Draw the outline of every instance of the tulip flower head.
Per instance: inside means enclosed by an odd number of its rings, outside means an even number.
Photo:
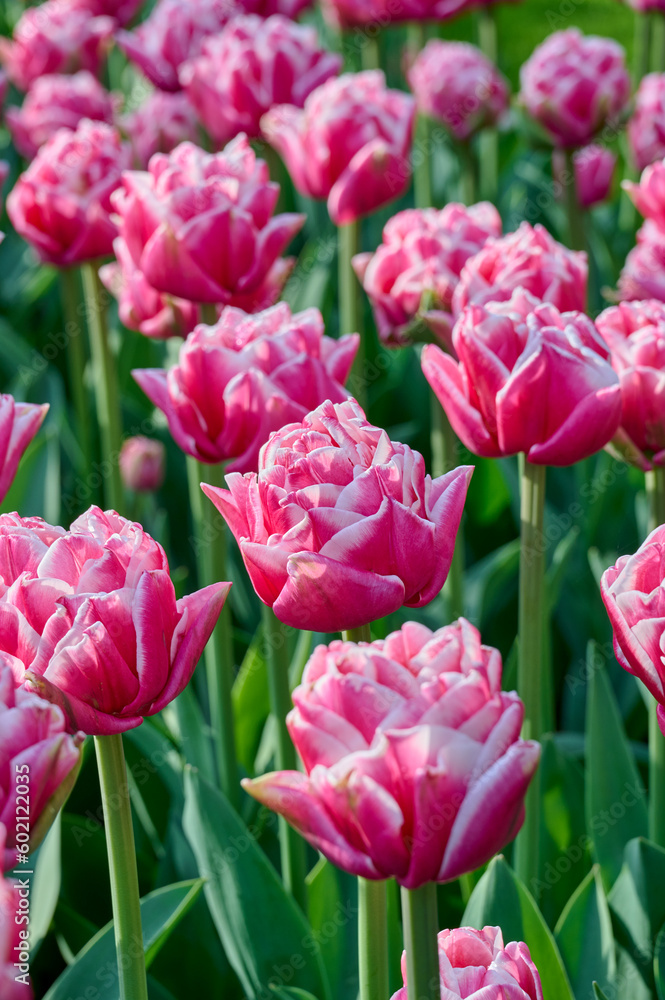
[[[665,231],[661,230],[654,222],[647,220],[636,234],[637,244],[628,254],[618,282],[618,297],[623,300],[657,299],[665,302]]]
[[[49,404],[33,404],[16,402],[11,395],[3,394],[0,397],[0,503],[4,499],[12,483],[22,456],[41,426],[49,409]]]
[[[634,100],[634,110],[627,126],[628,141],[635,166],[641,171],[650,164],[665,157],[665,73],[650,73],[642,78]]]
[[[196,143],[199,137],[199,126],[197,116],[186,94],[154,91],[136,110],[120,116],[117,123],[120,129],[129,139],[133,155],[133,165],[143,170],[147,169],[151,158],[156,153],[169,153],[182,142],[189,141]]]
[[[627,181],[622,182],[622,186],[626,190],[640,213],[648,220],[652,221],[661,231],[665,233],[665,160],[660,160],[651,164],[644,169],[638,183]]]
[[[154,492],[160,489],[164,479],[165,469],[165,449],[162,442],[142,436],[135,436],[127,439],[123,442],[119,458],[120,470],[124,485],[133,492]]]
[[[464,619],[435,632],[410,621],[386,639],[370,643],[334,642],[316,649],[305,669],[302,682],[293,694],[294,707],[286,722],[306,771],[273,772],[242,784],[255,799],[284,816],[315,848],[344,870],[369,879],[396,878],[399,884],[413,890],[431,881],[446,882],[482,865],[515,836],[523,822],[525,793],[539,761],[540,745],[519,739],[524,707],[516,694],[501,692],[501,657],[497,650],[482,645],[478,631]]]
[[[404,607],[421,607],[439,594],[449,570],[472,467],[460,467],[434,480],[426,474],[423,456],[402,444],[390,441],[385,431],[370,424],[355,399],[336,404],[328,400],[302,419],[275,432],[260,451],[258,473],[227,475],[228,491],[203,484],[203,488],[232,529],[257,595],[283,622],[296,628],[327,632],[353,629]]]
[[[605,147],[593,144],[576,151],[573,157],[574,178],[578,203],[582,207],[587,208],[606,200],[610,193],[617,160],[617,156]]]

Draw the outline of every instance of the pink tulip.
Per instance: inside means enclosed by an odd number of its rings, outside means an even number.
[[[501,218],[491,202],[484,202],[468,207],[451,202],[442,209],[406,210],[398,213],[383,228],[383,242],[376,252],[359,254],[353,259],[353,266],[372,303],[380,339],[392,346],[403,344],[408,338],[407,327],[419,316],[446,342],[450,341],[452,298],[463,267],[467,260],[481,249],[489,237],[498,237],[501,233]]]
[[[349,74],[328,81],[309,95],[302,110],[289,105],[277,105],[263,117],[261,125],[265,137],[283,157],[298,191],[308,197],[327,200],[329,214],[337,226],[350,223],[400,196],[407,188],[411,173],[410,157],[415,117],[415,101],[407,94],[386,88],[384,75],[380,70]]]
[[[635,97],[633,114],[628,122],[627,129],[628,139],[633,160],[636,167],[641,171],[650,164],[665,157],[665,73],[652,73],[645,76],[641,81]]]
[[[60,709],[37,695],[16,687],[12,670],[4,654],[0,653],[0,809],[0,823],[7,829],[4,853],[0,853],[3,872],[18,865],[22,854],[36,849],[48,830],[59,809],[64,803],[77,777],[83,733],[73,737],[67,734],[65,717]],[[17,786],[28,789],[27,795],[22,801],[27,810],[17,809]],[[23,838],[25,832],[29,833],[29,841]]]
[[[302,108],[308,95],[320,85],[341,71],[342,57],[320,48],[315,28],[298,25],[282,15],[273,15],[264,21],[255,14],[235,18],[221,33],[204,41],[199,55],[181,66],[179,73],[180,82],[209,134],[218,145],[222,145],[243,131],[252,139],[261,135],[260,118],[275,105],[286,104]]]
[[[444,124],[453,136],[460,141],[468,140],[478,130],[495,124],[508,109],[509,93],[507,81],[485,55],[473,45],[467,43],[431,40],[418,55],[408,73],[409,86],[415,95],[419,110]]]
[[[328,21],[336,27],[347,30],[353,28],[374,29],[375,32],[392,24],[424,20],[448,20],[472,5],[468,0],[323,0],[323,10]]]
[[[244,473],[257,470],[260,450],[271,434],[285,424],[301,420],[325,398],[340,403],[349,396],[343,388],[359,344],[358,334],[349,334],[336,341],[324,336],[323,318],[316,308],[293,316],[287,304],[282,303],[266,311],[250,316],[238,309],[226,308],[216,326],[199,326],[180,349],[179,363],[167,371],[160,369],[135,370],[132,375],[154,404],[165,412],[174,440],[184,452],[207,464],[231,460],[228,471]]]
[[[665,232],[648,219],[637,233],[637,245],[629,252],[618,282],[619,297],[626,300],[655,299],[665,301]]]
[[[166,339],[173,336],[186,337],[199,321],[200,310],[194,303],[163,294],[149,285],[141,271],[134,264],[124,241],[120,237],[112,243],[117,260],[99,268],[100,279],[109,292],[118,300],[119,317],[124,326],[153,339]]]
[[[114,27],[114,19],[107,17],[91,17],[89,12],[58,0],[48,1],[27,9],[21,16],[14,30],[13,40],[0,38],[0,58],[11,81],[21,90],[27,91],[38,78],[46,74],[71,73],[84,69],[96,74],[110,42]]]
[[[93,16],[106,15],[115,19],[118,24],[123,25],[129,23],[142,5],[143,0],[63,0],[71,6],[86,11]]]
[[[9,81],[6,73],[2,70],[0,70],[0,111],[4,105],[9,85]]]
[[[501,692],[502,661],[498,650],[482,645],[477,628],[462,619],[433,633],[421,624],[410,622],[384,640],[359,644],[337,641],[318,647],[305,668],[302,684],[293,692],[294,710],[286,717],[289,730],[306,771],[281,771],[242,782],[248,792],[266,806],[280,813],[318,850],[341,869],[369,879],[396,878],[399,884],[413,890],[431,881],[447,882],[484,864],[516,835],[524,819],[524,795],[538,764],[540,745],[519,738],[524,708],[516,693]]]
[[[281,14],[291,18],[295,18],[303,11],[312,6],[312,0],[241,0],[241,5],[246,12],[258,14],[264,17],[268,17],[274,14]]]
[[[596,326],[611,351],[611,363],[619,376],[622,398],[622,413],[620,430],[613,443],[629,461],[646,471],[654,465],[665,465],[665,349],[665,304],[654,299],[640,302],[625,302],[607,309],[596,318]]]
[[[530,463],[561,466],[570,465],[595,453],[609,442],[618,429],[621,413],[621,393],[617,376],[608,362],[609,352],[591,320],[580,312],[560,313],[554,306],[541,304],[521,288],[506,302],[493,302],[485,306],[473,305],[464,310],[453,331],[453,343],[459,363],[433,344],[424,347],[421,367],[461,441],[474,453],[486,457],[505,456],[524,452]]]
[[[202,485],[236,537],[250,578],[261,601],[270,606],[281,621],[296,628],[327,632],[354,628],[406,607],[423,607],[439,593],[448,573],[472,467],[460,467],[433,481],[426,473],[422,456],[405,445],[390,441],[385,431],[369,424],[355,399],[336,405],[328,400],[298,423],[289,424],[274,434],[260,452],[258,473],[227,475],[228,491]]]
[[[541,980],[528,948],[523,942],[510,942],[505,948],[500,927],[485,926],[481,931],[468,927],[440,931],[438,935],[439,969],[441,984],[441,1000],[543,1000]],[[393,995],[392,1000],[407,1000],[407,978],[406,955],[404,951],[402,959],[402,975],[405,986]]]
[[[178,69],[185,61],[198,55],[206,37],[217,33],[223,29],[234,11],[234,3],[221,0],[158,0],[148,19],[131,32],[121,30],[116,33],[116,41],[125,54],[135,63],[155,86],[162,90],[174,92],[181,89],[178,77]]]
[[[625,0],[628,6],[637,11],[644,12],[655,10],[656,11],[665,11],[665,4],[664,0]]]
[[[16,922],[20,916],[19,905],[20,898],[17,891],[18,885],[17,880],[4,878],[0,874],[0,996],[5,1000],[33,1000],[34,996],[27,972],[21,980],[16,979],[23,974],[15,967],[15,963],[21,956],[21,949],[25,948],[29,954],[29,929]],[[0,822],[0,858],[3,854],[6,834],[4,826]]]
[[[48,74],[37,79],[28,93],[21,108],[9,107],[6,112],[6,122],[18,152],[28,159],[32,159],[43,144],[60,128],[75,131],[83,118],[112,123],[114,114],[114,102],[112,97],[90,72],[82,70],[73,75]]]
[[[185,688],[212,630],[231,584],[220,582],[176,601],[165,552],[141,527],[115,514],[92,507],[65,532],[34,519],[23,520],[16,515],[0,515],[0,575],[4,592],[0,600],[0,653],[11,666],[16,681],[63,709],[70,731],[80,730],[91,735],[119,733],[140,725],[144,717],[160,711]]]
[[[596,36],[585,36],[575,27],[551,34],[535,51],[520,71],[521,88],[520,99],[530,114],[546,131],[556,145],[572,148],[588,145],[607,122],[617,118],[624,111],[630,96],[631,87],[623,47],[613,40]]]
[[[183,141],[197,142],[199,137],[199,127],[196,113],[185,94],[156,91],[149,95],[145,101],[137,110],[119,117],[117,123],[122,132],[129,137],[133,153],[134,165],[141,169],[147,169],[151,157],[157,152],[168,153]]]
[[[586,306],[588,267],[586,253],[570,250],[558,242],[539,224],[534,227],[524,221],[516,231],[497,239],[489,239],[483,248],[465,264],[453,297],[453,314],[458,315],[467,305],[509,300],[516,288],[523,288],[536,298],[553,304],[561,311],[584,311]]]
[[[124,485],[130,490],[136,492],[154,492],[160,489],[163,483],[165,472],[165,447],[160,441],[142,436],[135,436],[125,440],[120,451],[119,462],[120,470]]]
[[[18,402],[10,395],[2,394],[0,398],[0,503],[4,500],[14,478],[20,461],[28,446],[39,430],[49,408],[49,404],[38,405]]]
[[[661,525],[650,534],[634,555],[622,555],[614,565],[604,572],[600,585],[601,593],[614,633],[614,651],[620,665],[643,682],[658,703],[658,722],[665,735],[665,669],[662,651],[665,631],[663,623],[665,618],[665,577],[663,557],[665,541],[665,526]]]
[[[652,221],[661,231],[665,232],[665,159],[653,163],[646,167],[642,173],[639,183],[628,181],[623,181],[622,186],[628,193],[640,213],[647,219]]]
[[[582,207],[590,207],[607,199],[611,190],[613,177],[618,157],[608,149],[599,145],[593,144],[575,152],[573,158],[574,176],[577,200]]]
[[[129,149],[121,143],[119,135],[113,127],[84,119],[75,131],[61,129],[48,139],[26,171],[21,175],[7,199],[8,214],[17,232],[29,242],[43,261],[63,268],[110,254],[117,229],[111,218],[111,194],[120,183],[123,169],[128,165]]]
[[[272,216],[279,194],[279,185],[270,182],[267,165],[256,157],[245,135],[240,135],[220,153],[211,155],[185,141],[168,155],[156,154],[150,162],[148,171],[127,171],[123,177],[123,187],[113,196],[113,204],[119,216],[120,232],[136,267],[141,271],[150,285],[161,292],[193,301],[244,305],[244,300],[269,298],[284,280],[284,263],[278,257],[303,224],[304,215],[286,214]]]

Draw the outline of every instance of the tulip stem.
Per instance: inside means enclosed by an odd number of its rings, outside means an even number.
[[[85,387],[84,376],[86,361],[86,351],[80,306],[81,292],[78,275],[75,269],[65,268],[60,271],[65,338],[70,388],[75,417],[76,434],[82,457],[81,468],[87,473],[91,465],[92,457],[90,435],[90,423],[87,393]]]
[[[657,702],[650,696],[649,704],[649,839],[665,848],[665,738],[659,727],[657,716]],[[656,465],[652,470],[646,473],[646,487],[649,506],[649,533],[665,523],[665,468]]]
[[[366,360],[366,342],[363,327],[363,301],[361,297],[361,286],[353,270],[352,259],[360,251],[360,221],[356,221],[338,227],[338,265],[340,336],[356,332],[360,334],[360,342],[353,366],[350,382],[353,394],[362,407],[366,410],[366,386],[365,382]]]
[[[213,303],[204,302],[199,304],[201,321],[203,324],[211,326],[216,324],[218,319],[216,305]]]
[[[379,37],[378,35],[371,36],[366,33],[363,39],[362,56],[362,68],[364,71],[373,70],[381,69],[381,49]]]
[[[108,294],[100,283],[96,263],[86,261],[81,268],[92,361],[94,393],[96,401],[98,423],[100,428],[103,462],[109,467],[103,471],[105,505],[122,514],[123,492],[119,461],[122,433],[122,421],[120,409],[120,398],[114,358],[109,343],[105,298]]]
[[[665,70],[665,15],[659,10],[653,10],[650,12],[651,16],[651,37],[650,41],[651,51],[651,71],[661,73]]]
[[[276,745],[275,764],[278,770],[297,770],[297,755],[286,724],[286,717],[292,707],[289,679],[289,658],[286,631],[269,607],[262,605],[263,623],[263,637],[266,659],[271,708],[274,721]],[[306,874],[305,843],[296,831],[280,816],[278,821],[282,878],[286,888],[305,913],[307,904],[305,878]]]
[[[633,79],[634,89],[637,89],[642,79],[649,71],[651,55],[651,12],[635,10],[635,23],[633,69]]]
[[[475,163],[472,148],[469,140],[464,140],[457,143],[458,154],[460,163],[460,197],[462,202],[467,206],[473,204],[475,200]]]
[[[354,629],[347,630],[342,633],[344,641],[357,643],[362,642],[371,642],[370,624],[367,624]]]
[[[359,960],[359,1000],[385,1000],[389,995],[389,971],[387,909],[387,882],[370,880],[358,877],[358,938]]]
[[[574,250],[584,250],[586,246],[586,240],[583,221],[583,212],[578,200],[573,157],[573,150],[565,149],[565,173],[563,186],[568,224],[570,247]]]
[[[479,183],[481,196],[487,200],[496,201],[498,189],[498,162],[499,158],[498,143],[498,132],[496,128],[484,128],[478,137],[478,149]],[[478,10],[478,37],[480,49],[493,65],[497,66],[498,54],[498,42],[495,10],[493,6],[485,5]]]
[[[544,649],[544,599],[545,555],[543,541],[546,471],[546,466],[530,464],[525,457],[521,477],[521,547],[520,554],[518,630],[518,691],[525,709],[522,733],[524,739],[539,739],[542,734]],[[531,880],[537,877],[539,861],[540,793],[539,778],[536,774],[527,791],[525,823],[515,842],[515,866],[517,873],[525,885],[530,886]]]
[[[94,737],[97,758],[107,845],[118,970],[119,1000],[147,1000],[147,984],[136,857],[128,782],[121,734]]]
[[[432,156],[430,126],[430,118],[423,114],[419,114],[416,121],[416,139],[413,158],[414,192],[415,208],[424,209],[433,206],[431,160]],[[426,26],[424,21],[411,21],[408,27],[408,39],[410,60],[415,59],[425,46],[426,42]]]
[[[431,427],[432,478],[436,478],[449,472],[457,466],[458,440],[442,407],[435,395],[430,393]],[[464,567],[464,553],[463,528],[460,524],[450,569],[444,588],[443,594],[448,616],[452,622],[464,614],[464,589],[463,585]]]
[[[210,712],[210,719],[216,745],[219,781],[221,790],[234,808],[238,809],[240,800],[238,772],[236,758],[232,690],[235,675],[231,617],[229,604],[226,600],[204,653]],[[193,543],[195,547],[200,588],[227,579],[226,562],[227,539],[225,522],[199,488],[202,481],[215,486],[223,486],[223,470],[221,466],[204,465],[187,455],[187,465],[190,495],[190,503],[194,525]]]
[[[438,952],[438,923],[436,883],[430,882],[419,888],[410,890],[402,887],[401,894],[403,925],[407,970],[407,992],[408,1000],[437,1000],[440,996],[440,986]]]

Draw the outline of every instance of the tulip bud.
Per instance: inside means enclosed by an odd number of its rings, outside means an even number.
[[[163,483],[165,471],[165,449],[162,442],[142,436],[138,436],[126,439],[122,446],[119,459],[121,476],[126,487],[135,492],[157,492]]]

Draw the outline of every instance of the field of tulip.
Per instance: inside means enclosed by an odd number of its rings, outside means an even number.
[[[0,29],[0,1000],[324,1000],[665,1000],[665,2],[657,0],[149,0],[2,0]]]

